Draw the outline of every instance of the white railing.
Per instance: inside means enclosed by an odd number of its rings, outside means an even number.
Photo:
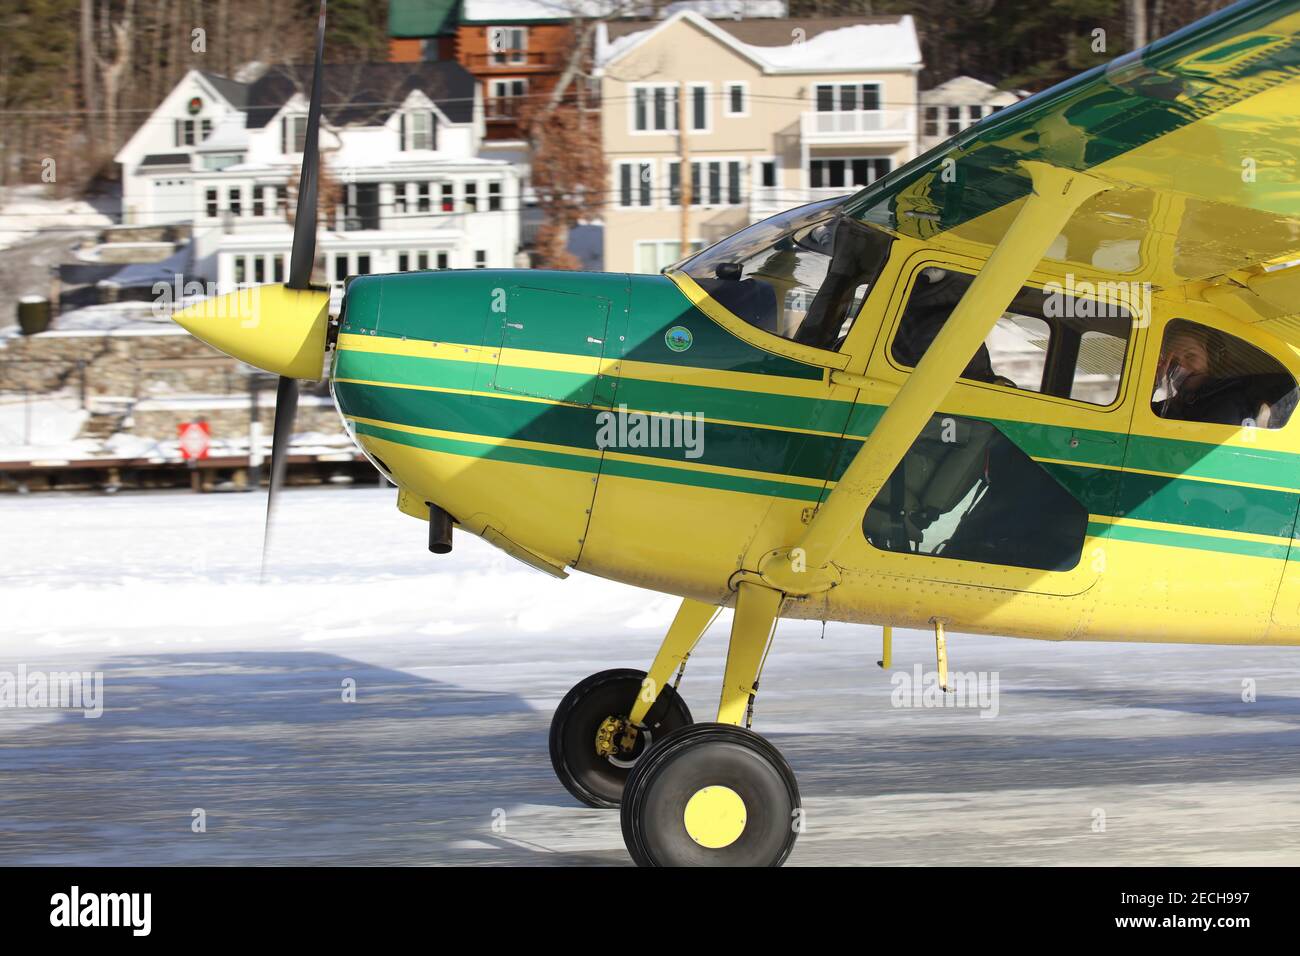
[[[859,111],[810,111],[802,114],[802,134],[805,141],[840,142],[896,141],[903,142],[912,139],[915,129],[915,116],[912,110],[863,110]]]

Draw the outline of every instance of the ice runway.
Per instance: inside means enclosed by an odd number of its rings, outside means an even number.
[[[398,513],[391,488],[287,491],[278,510],[271,585],[257,585],[263,495],[28,496],[0,498],[0,672],[102,671],[104,714],[95,720],[69,710],[0,708],[0,864],[626,864],[617,812],[579,807],[553,777],[546,749],[551,710],[568,688],[591,672],[617,666],[646,667],[676,606],[672,599],[577,574],[556,582],[462,534],[448,559],[425,551],[425,525]],[[1054,644],[952,635],[951,667],[997,677],[996,717],[972,708],[899,707],[890,675],[878,669],[878,629],[783,621],[765,672],[754,726],[784,751],[798,775],[808,820],[790,864],[1300,864],[1300,650]],[[698,720],[712,718],[729,618],[722,617],[693,658],[681,690]],[[895,634],[895,672],[934,668],[930,636]],[[1257,700],[1243,701],[1243,682],[1253,682]]]

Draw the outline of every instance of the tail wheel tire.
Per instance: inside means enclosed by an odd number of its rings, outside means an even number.
[[[606,756],[597,750],[597,737],[604,723],[611,718],[625,720],[643,685],[645,672],[633,669],[615,669],[594,674],[572,688],[557,707],[551,724],[549,740],[551,760],[558,779],[575,798],[592,807],[613,808],[620,806],[626,781],[641,756],[671,732],[692,725],[692,716],[685,703],[671,686],[663,687],[642,724],[636,730],[635,744],[629,750]]]
[[[704,723],[683,728],[658,741],[635,766],[626,785],[621,815],[625,843],[634,861],[640,866],[779,866],[786,861],[802,828],[802,813],[797,782],[788,764],[775,747],[753,731],[727,724]]]

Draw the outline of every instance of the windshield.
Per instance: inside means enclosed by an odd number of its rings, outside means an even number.
[[[843,342],[873,282],[887,258],[891,237],[841,214],[844,196],[804,206],[759,222],[691,257],[680,266],[707,294],[744,321],[764,331],[818,348],[837,349]]]

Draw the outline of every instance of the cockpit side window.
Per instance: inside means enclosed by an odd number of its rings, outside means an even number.
[[[707,294],[733,314],[759,329],[814,348],[835,350],[841,347],[866,297],[888,259],[892,237],[879,230],[838,214],[839,199],[800,208],[754,225],[685,262],[682,268]]]
[[[1257,347],[1222,331],[1183,319],[1170,320],[1164,332],[1151,405],[1153,412],[1161,418],[1240,427],[1282,428],[1292,416],[1298,399],[1297,382],[1282,364]]]
[[[1118,397],[1132,323],[1129,312],[1112,297],[1094,299],[1076,296],[1050,284],[1043,288],[1023,287],[963,371],[962,378],[1106,406]],[[896,364],[915,368],[975,278],[971,275],[946,268],[927,267],[918,272],[889,352]]]

